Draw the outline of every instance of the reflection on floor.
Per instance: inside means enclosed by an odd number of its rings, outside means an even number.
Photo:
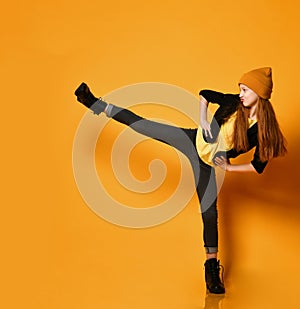
[[[222,300],[224,299],[225,295],[209,294],[207,294],[205,300],[205,305],[204,309],[223,309],[222,306]]]

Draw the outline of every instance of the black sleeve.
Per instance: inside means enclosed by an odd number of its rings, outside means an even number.
[[[256,147],[253,159],[251,162],[251,163],[255,169],[257,173],[261,174],[264,170],[268,162],[269,161],[262,162],[259,157],[259,148],[257,145]]]
[[[212,103],[216,103],[220,105],[222,105],[222,104],[224,100],[224,95],[223,93],[211,90],[208,90],[204,89],[199,92],[199,95],[203,96],[207,101]]]
[[[208,102],[213,103],[219,104],[221,106],[225,104],[229,104],[233,102],[234,101],[238,100],[239,95],[237,94],[226,94],[219,92],[211,90],[208,90],[204,89],[199,92],[199,95],[203,96]]]

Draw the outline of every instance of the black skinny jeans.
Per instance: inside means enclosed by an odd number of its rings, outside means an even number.
[[[217,205],[217,192],[215,172],[214,168],[206,164],[200,159],[196,149],[196,139],[197,129],[191,129],[181,128],[152,121],[143,118],[126,109],[123,109],[113,105],[109,105],[107,112],[107,116],[112,118],[119,122],[128,126],[137,132],[146,136],[162,142],[174,147],[186,155],[190,162],[193,170],[198,198],[200,202],[200,206],[203,222],[203,232],[204,246],[207,253],[214,253],[218,251],[218,226]]]

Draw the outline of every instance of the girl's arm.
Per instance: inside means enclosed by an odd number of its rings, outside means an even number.
[[[214,161],[215,164],[221,168],[226,171],[241,172],[257,172],[251,163],[246,164],[242,164],[232,165],[227,159],[222,156],[220,157],[216,157]]]
[[[200,124],[202,128],[204,131],[205,135],[211,137],[209,138],[213,138],[212,136],[210,124],[207,120],[207,114],[208,102],[201,94],[200,96]]]

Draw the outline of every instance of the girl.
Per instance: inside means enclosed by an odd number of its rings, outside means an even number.
[[[86,84],[82,83],[75,92],[78,101],[98,115],[103,112],[109,117],[130,127],[137,132],[175,147],[186,155],[193,168],[197,194],[199,199],[203,222],[203,236],[206,253],[205,272],[206,287],[211,293],[220,294],[225,293],[224,285],[220,278],[220,265],[217,259],[218,246],[217,207],[217,190],[215,172],[215,165],[227,171],[262,173],[268,162],[273,158],[284,155],[286,151],[286,141],[280,129],[273,109],[270,100],[273,85],[271,68],[267,67],[253,70],[243,75],[239,82],[240,94],[225,94],[210,90],[200,90],[200,127],[192,129],[180,128],[144,119],[128,110],[109,104],[93,95]],[[251,163],[234,165],[228,160],[248,151],[255,147],[254,157]],[[207,119],[207,107],[210,102],[219,105],[210,124]]]

